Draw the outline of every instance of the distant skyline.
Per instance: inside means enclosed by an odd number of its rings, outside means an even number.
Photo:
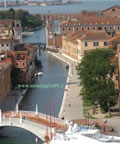
[[[85,1],[120,1],[118,0],[80,0],[84,2]],[[45,1],[43,0],[27,0],[30,1]],[[0,0],[0,3],[2,1],[3,2],[5,0]],[[16,1],[14,0],[6,0],[9,1]],[[21,1],[25,1],[23,0],[18,0]],[[48,1],[52,1],[50,0],[45,0]]]

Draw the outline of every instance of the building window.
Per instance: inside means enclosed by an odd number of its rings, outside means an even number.
[[[78,31],[79,30],[77,26],[76,30]]]
[[[68,30],[71,31],[71,30],[70,26]]]
[[[11,58],[11,55],[7,55],[7,58]]]
[[[95,30],[95,27],[93,27],[93,30]]]
[[[7,44],[7,48],[9,45],[10,44]]]
[[[4,45],[5,44],[1,44],[2,48]]]
[[[99,42],[93,42],[93,46],[99,46]]]
[[[32,62],[30,62],[30,65],[32,65]]]
[[[107,46],[107,42],[104,42],[104,46]]]
[[[19,27],[19,24],[17,24],[17,27]]]
[[[84,27],[83,27],[80,29],[84,30]]]
[[[23,67],[25,65],[24,61],[23,63]]]
[[[108,28],[104,27],[104,31],[105,30]]]
[[[112,27],[110,25],[110,30],[112,30]]]
[[[22,79],[22,75],[19,75],[19,79]]]
[[[118,80],[118,76],[116,76],[116,80]]]
[[[115,9],[115,8],[113,8],[112,10],[114,13]]]
[[[16,66],[18,66],[18,63],[16,61]]]
[[[118,27],[118,31],[120,29],[119,25]]]
[[[88,43],[86,42],[84,44],[86,48],[88,45]]]
[[[87,29],[90,30],[89,26]]]
[[[61,30],[65,31],[65,28],[64,28]]]
[[[102,27],[98,27],[98,30],[102,30]]]

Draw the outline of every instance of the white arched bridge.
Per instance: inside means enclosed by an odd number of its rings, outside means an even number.
[[[53,137],[51,136],[55,133],[53,133],[53,129],[63,130],[63,131],[67,129],[66,124],[65,126],[65,121],[58,118],[52,117],[48,115],[36,112],[26,111],[11,111],[2,113],[0,109],[0,127],[3,127],[8,126],[22,128],[28,131],[29,131],[35,135],[43,141],[49,140]]]

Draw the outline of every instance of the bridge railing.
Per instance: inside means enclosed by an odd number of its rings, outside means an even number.
[[[65,124],[65,121],[61,119],[55,117],[55,123],[56,122],[63,125]],[[44,119],[46,119],[46,114],[40,113],[38,113],[38,116]],[[54,122],[54,117],[52,115],[51,117],[51,121]],[[47,119],[50,120],[50,116],[48,115],[47,114]],[[30,113],[35,114],[35,112],[31,111],[29,111]],[[26,112],[28,111],[23,111]]]
[[[2,117],[2,122],[1,120],[0,124],[5,125],[13,125],[11,124],[15,125],[13,124],[18,125],[26,125],[31,126],[35,128],[39,128],[45,131],[46,133],[46,126],[36,123],[33,122],[29,120],[22,119],[22,122],[20,122],[20,118],[15,118],[9,117],[11,118],[6,118]],[[49,130],[49,127],[48,128]]]

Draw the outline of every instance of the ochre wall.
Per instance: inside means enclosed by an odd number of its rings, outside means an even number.
[[[0,72],[0,102],[3,101],[8,94],[11,90],[11,85],[12,87],[11,82],[10,74],[11,70],[11,65],[9,65],[9,66],[1,71]]]

